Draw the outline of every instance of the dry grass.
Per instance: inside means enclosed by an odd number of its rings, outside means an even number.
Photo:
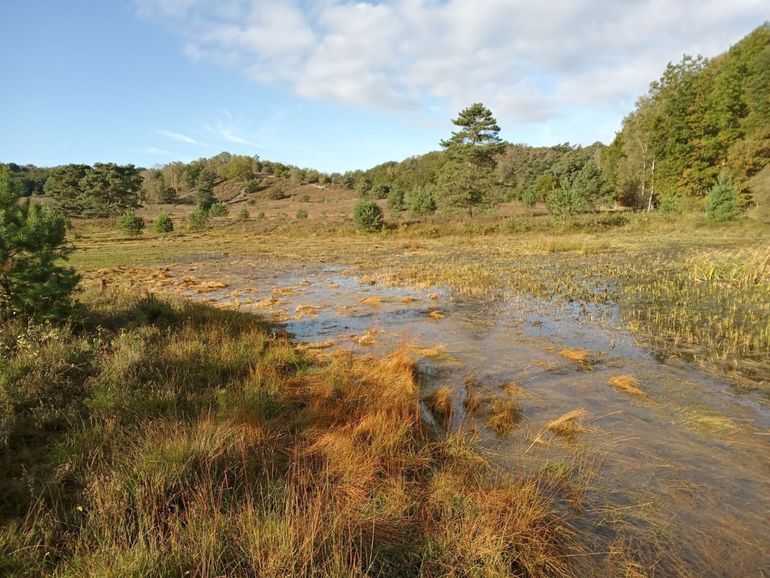
[[[609,378],[608,382],[610,386],[620,391],[637,396],[644,396],[645,394],[643,390],[639,387],[639,382],[635,376],[628,374],[621,374]]]
[[[427,399],[429,407],[446,431],[448,431],[454,414],[454,394],[451,388],[444,386],[433,392]]]
[[[466,389],[466,396],[463,402],[463,406],[468,416],[472,416],[476,415],[482,407],[483,397],[481,393],[475,390]]]
[[[100,324],[98,348],[89,350],[70,333],[59,335],[37,362],[21,350],[9,359],[15,375],[27,389],[49,374],[41,373],[66,351],[89,351],[67,386],[73,406],[44,450],[45,461],[55,459],[52,469],[38,468],[29,505],[0,530],[0,570],[13,576],[258,576],[266,578],[292,576],[574,576],[570,569],[572,534],[534,480],[515,480],[495,470],[476,453],[473,440],[455,432],[438,441],[428,436],[420,420],[417,373],[412,354],[403,348],[384,358],[358,357],[345,352],[307,361],[288,340],[274,338],[268,328],[249,316],[200,306],[126,302],[123,310],[105,296],[94,308]],[[447,418],[452,416],[452,392],[444,388],[432,396],[435,410]],[[16,444],[29,437],[29,423],[17,434],[12,422],[8,437]],[[52,394],[62,394],[65,383],[49,383]],[[3,469],[3,484],[18,467]]]
[[[597,363],[600,355],[595,352],[579,348],[564,348],[558,353],[564,358],[573,361],[575,361],[583,365],[592,365]]]
[[[546,425],[546,429],[556,435],[563,437],[572,437],[575,433],[587,431],[587,428],[583,425],[583,421],[588,413],[583,409],[577,409],[566,413],[558,418],[550,422]]]
[[[498,435],[503,436],[510,434],[520,419],[520,414],[517,403],[514,399],[496,397],[490,402],[489,413],[486,420],[487,425]]]

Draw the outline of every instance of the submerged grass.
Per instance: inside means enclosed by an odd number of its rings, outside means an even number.
[[[0,574],[18,576],[394,576],[574,576],[569,563],[576,550],[566,520],[557,515],[537,480],[512,478],[491,467],[474,449],[474,441],[457,432],[434,440],[421,423],[416,365],[406,348],[380,359],[337,353],[321,358],[300,350],[257,318],[235,312],[108,291],[83,295],[89,317],[83,325],[63,328],[5,327],[0,332],[3,360],[0,370],[0,490]],[[442,396],[437,405],[451,415],[451,397]]]

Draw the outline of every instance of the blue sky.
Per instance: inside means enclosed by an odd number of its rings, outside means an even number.
[[[568,142],[585,144],[610,140],[636,99],[670,60],[678,60],[684,52],[715,55],[770,17],[766,0],[623,0],[610,4],[597,0],[525,2],[520,0],[397,0],[365,3],[340,0],[5,0],[0,25],[0,71],[5,85],[0,97],[0,161],[49,165],[73,162],[111,161],[145,166],[212,155],[225,150],[331,171],[360,168],[433,150],[452,129],[450,119],[467,104],[479,100],[493,108],[507,140],[538,145]]]

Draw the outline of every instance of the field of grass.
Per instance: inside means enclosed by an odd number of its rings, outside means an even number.
[[[564,514],[559,514],[537,477],[510,477],[492,467],[476,450],[473,438],[461,433],[437,435],[420,420],[418,376],[413,355],[402,349],[380,360],[343,353],[322,356],[303,352],[256,316],[109,289],[82,293],[84,322],[61,328],[9,324],[0,333],[0,519],[0,574],[12,576],[378,576],[575,576],[570,562],[579,552]]]

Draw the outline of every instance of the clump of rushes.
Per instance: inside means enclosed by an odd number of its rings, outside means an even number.
[[[489,427],[498,435],[503,436],[510,434],[519,420],[520,414],[515,399],[498,397],[492,400],[486,422]]]
[[[560,351],[560,355],[566,359],[577,362],[582,365],[589,366],[596,364],[598,361],[598,354],[591,351],[579,348],[565,348]]]
[[[428,399],[429,407],[446,431],[448,431],[451,425],[451,421],[454,414],[454,401],[453,392],[451,388],[445,386],[438,389],[431,394]]]
[[[8,359],[0,369],[0,489],[0,514],[6,523],[0,531],[0,566],[5,574],[19,576],[284,576],[576,576],[568,564],[580,556],[566,519],[544,495],[543,484],[531,478],[514,479],[494,469],[474,450],[475,440],[459,433],[432,440],[421,425],[416,364],[405,348],[383,358],[358,357],[346,352],[310,359],[255,316],[185,302],[177,303],[123,293],[117,285],[109,294],[86,292],[82,297],[88,313],[83,327],[39,330],[16,322],[0,327],[0,340]],[[20,333],[28,346],[18,346]]]
[[[570,411],[548,423],[546,429],[556,435],[567,438],[571,437],[576,433],[586,431],[583,421],[587,414],[584,408]]]
[[[639,387],[638,380],[633,375],[625,374],[610,377],[608,381],[609,385],[614,388],[629,394],[643,397],[644,393]]]

